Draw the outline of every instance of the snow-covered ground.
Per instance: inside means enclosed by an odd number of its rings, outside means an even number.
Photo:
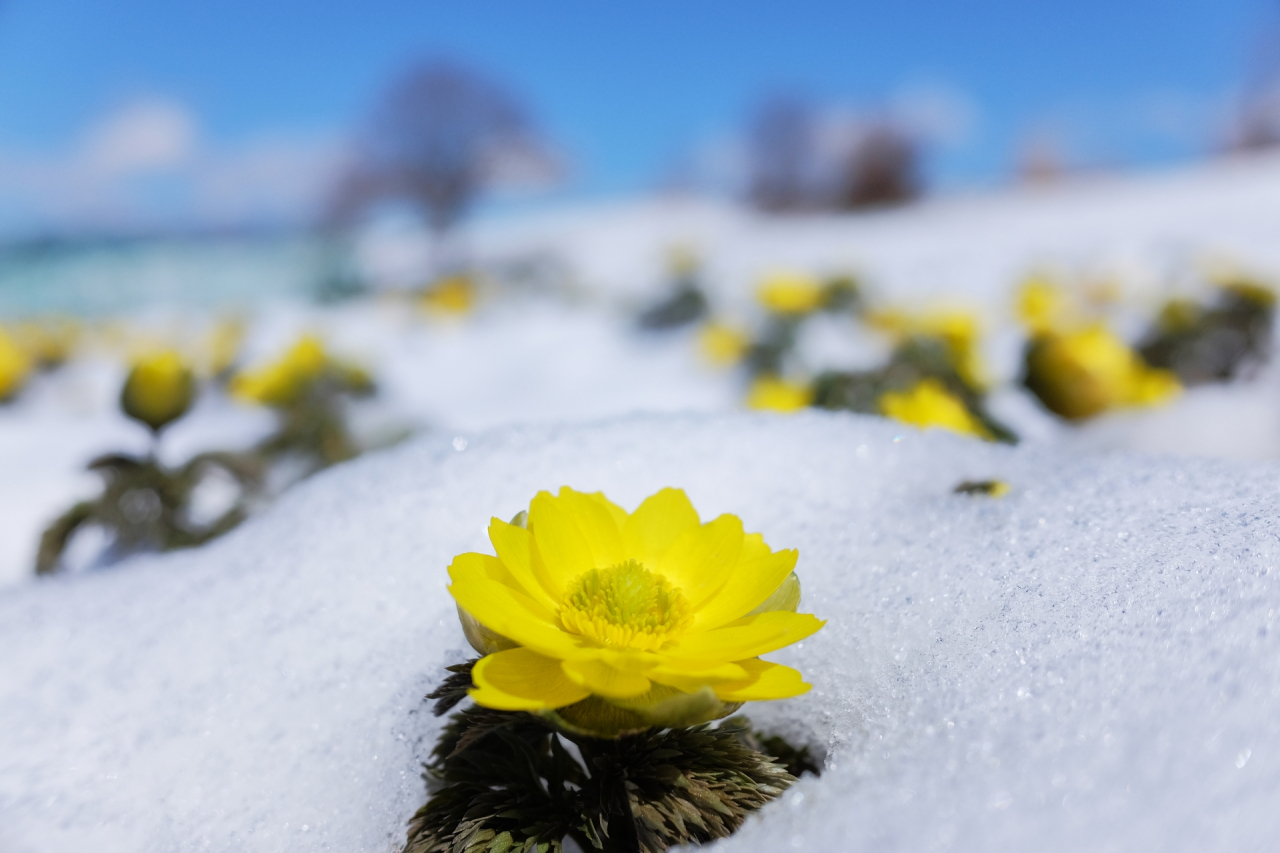
[[[857,273],[878,304],[919,307],[939,300],[972,307],[985,319],[985,358],[999,386],[992,408],[1028,441],[1049,441],[1081,452],[1120,448],[1244,459],[1280,459],[1280,373],[1267,370],[1250,382],[1193,389],[1165,409],[1109,414],[1079,429],[1057,423],[1015,386],[1022,337],[1011,317],[1010,296],[1028,270],[1053,269],[1070,280],[1107,280],[1120,286],[1120,320],[1131,340],[1162,298],[1208,266],[1230,264],[1280,279],[1280,157],[1255,157],[1148,175],[1106,176],[1057,185],[934,199],[906,209],[871,214],[774,219],[718,202],[676,197],[632,201],[477,225],[465,239],[484,268],[504,273],[525,269],[524,290],[506,291],[461,321],[427,321],[403,304],[372,298],[335,307],[315,307],[281,295],[298,292],[302,267],[315,266],[310,254],[275,292],[261,286],[262,270],[281,268],[289,252],[270,252],[261,264],[245,252],[180,255],[212,264],[220,257],[246,265],[241,273],[211,272],[192,307],[218,304],[215,282],[226,282],[228,299],[257,290],[244,357],[249,363],[280,351],[300,330],[321,329],[335,350],[369,365],[383,388],[376,403],[358,407],[356,427],[374,433],[419,427],[454,436],[503,423],[573,421],[643,411],[726,411],[743,399],[739,380],[698,363],[691,332],[642,337],[632,323],[636,308],[659,297],[666,285],[665,265],[672,247],[691,248],[703,260],[702,277],[718,315],[749,321],[759,314],[750,297],[761,274],[778,268]],[[76,498],[97,488],[82,466],[98,452],[142,448],[146,437],[114,410],[122,359],[99,354],[36,382],[21,398],[0,410],[0,586],[28,578],[40,528]],[[165,454],[176,459],[197,449],[245,446],[270,427],[265,413],[208,398],[166,441]],[[811,368],[869,366],[886,348],[842,321],[823,317],[808,329],[799,351]],[[370,271],[394,279],[427,257],[419,235],[370,233],[359,254]],[[71,285],[51,290],[58,296],[87,289],[85,260],[78,260]],[[173,267],[178,257],[168,247],[160,261],[143,263],[143,271]],[[152,309],[135,316],[154,333],[165,314]],[[160,276],[156,299],[178,295],[172,276]],[[124,255],[114,256],[105,278],[121,278]],[[24,279],[16,283],[28,302],[36,297]],[[135,288],[127,293],[130,306],[144,297]]]
[[[442,433],[338,467],[303,484],[241,529],[203,549],[135,560],[111,571],[30,585],[0,594],[0,849],[7,851],[118,850],[395,851],[425,791],[419,774],[438,727],[422,697],[466,647],[447,592],[445,567],[456,552],[485,549],[489,516],[510,517],[542,488],[601,489],[628,508],[663,485],[684,486],[704,517],[733,511],[775,547],[798,547],[805,609],[830,620],[820,634],[774,657],[803,670],[815,690],[800,699],[746,706],[755,724],[817,747],[828,759],[822,779],[806,779],[721,846],[726,850],[1263,850],[1280,835],[1280,651],[1276,647],[1280,467],[1134,455],[1083,455],[1044,445],[1005,448],[852,415],[811,413],[793,417],[733,415],[646,416],[590,424],[507,428],[469,433],[465,448]],[[1002,500],[953,495],[957,481],[995,476],[1014,486]]]
[[[465,319],[429,319],[403,302],[379,297],[323,308],[265,293],[250,314],[244,361],[272,356],[303,330],[319,330],[336,353],[368,364],[380,382],[379,397],[352,410],[355,429],[371,437],[412,426],[422,437],[313,477],[223,540],[194,551],[135,558],[111,569],[30,582],[38,531],[54,514],[97,487],[82,466],[101,451],[144,449],[147,436],[114,408],[124,370],[119,352],[100,347],[35,382],[0,412],[0,851],[278,850],[395,851],[424,792],[419,774],[437,727],[421,698],[465,646],[443,583],[453,554],[484,547],[489,516],[511,517],[541,488],[601,488],[627,507],[664,485],[684,486],[704,515],[735,511],[774,546],[800,548],[806,607],[831,621],[819,635],[777,657],[802,669],[816,688],[803,699],[748,708],[755,722],[826,752],[828,772],[799,786],[723,846],[727,849],[986,850],[1014,845],[1050,850],[1264,850],[1280,833],[1280,657],[1274,647],[1279,466],[1280,431],[1280,372],[1271,369],[1247,382],[1192,389],[1166,408],[1109,414],[1079,428],[1062,425],[1012,385],[1021,341],[1008,311],[1013,287],[1032,268],[1120,283],[1126,317],[1136,322],[1206,265],[1236,264],[1261,276],[1280,274],[1280,158],[1256,158],[1157,174],[935,200],[907,209],[870,215],[770,220],[722,204],[669,197],[479,225],[468,239],[486,269],[532,269],[557,287],[496,296]],[[743,416],[741,380],[698,362],[692,330],[645,336],[634,328],[634,309],[660,296],[670,248],[695,248],[718,314],[750,321],[758,275],[775,268],[858,273],[879,304],[923,305],[940,298],[973,306],[986,318],[995,410],[1025,437],[1016,450],[851,415]],[[271,416],[210,391],[164,438],[161,455],[175,461],[201,449],[247,447],[271,429]],[[800,345],[813,369],[873,359],[885,346],[824,317]],[[951,495],[960,479],[999,476],[1014,486],[1000,501]],[[373,235],[365,253],[388,264],[422,254],[401,235]],[[131,318],[155,337],[165,322],[151,310]]]
[[[777,267],[860,273],[882,296],[896,301],[937,297],[965,301],[990,310],[994,319],[1007,315],[1009,297],[1017,281],[1031,269],[1053,268],[1118,279],[1137,298],[1150,298],[1201,262],[1235,262],[1262,273],[1280,274],[1280,154],[1217,161],[1164,172],[1101,175],[1058,183],[932,198],[910,207],[874,213],[769,218],[732,205],[677,196],[574,210],[481,227],[471,240],[485,256],[550,255],[563,258],[583,284],[634,299],[644,299],[661,276],[666,250],[675,245],[692,247],[704,258],[709,287],[724,300],[747,300],[761,272]]]

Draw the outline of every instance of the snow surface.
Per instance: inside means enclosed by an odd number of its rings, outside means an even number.
[[[274,357],[302,333],[319,329],[337,355],[371,367],[378,381],[378,397],[352,406],[352,428],[376,445],[384,435],[424,429],[455,435],[504,423],[591,419],[637,412],[728,410],[738,404],[739,385],[698,362],[691,331],[657,336],[641,336],[627,317],[550,303],[495,307],[461,323],[428,323],[406,307],[367,302],[325,310],[296,305],[272,305],[260,311],[246,347],[246,364]],[[16,400],[0,409],[0,587],[30,581],[40,534],[46,525],[78,500],[98,494],[100,479],[84,470],[90,459],[107,452],[145,453],[149,441],[146,429],[121,415],[117,402],[125,371],[121,362],[98,357],[74,361],[53,374],[41,377]],[[210,389],[197,407],[163,435],[161,457],[174,465],[201,451],[246,449],[271,431],[275,416],[262,408],[241,405]]]
[[[831,620],[816,637],[771,657],[801,668],[815,688],[802,699],[746,706],[757,725],[820,748],[829,765],[822,779],[806,779],[720,847],[725,850],[1263,850],[1280,835],[1280,656],[1276,649],[1278,466],[1129,455],[1072,455],[1044,444],[1010,449],[850,415],[807,413],[790,418],[740,415],[643,416],[579,426],[529,426],[423,439],[337,467],[308,481],[229,536],[197,551],[135,559],[110,571],[46,580],[0,593],[0,849],[10,853],[75,850],[394,851],[404,842],[405,822],[426,796],[418,775],[439,726],[421,699],[465,646],[444,581],[453,554],[485,548],[488,517],[510,517],[542,488],[601,489],[628,508],[663,485],[683,486],[705,517],[733,511],[775,547],[799,547],[805,609]],[[1000,500],[952,495],[958,480],[1006,478],[1014,490]]]
[[[1076,275],[1119,279],[1129,293],[1154,300],[1171,281],[1201,262],[1234,262],[1261,274],[1280,274],[1280,156],[1274,153],[1216,160],[1162,171],[1118,173],[975,193],[952,193],[886,211],[775,217],[728,203],[680,195],[589,206],[479,225],[470,241],[483,258],[549,255],[561,258],[583,285],[626,299],[644,300],[662,274],[671,247],[693,248],[703,260],[712,294],[738,308],[749,301],[762,271],[777,268],[860,273],[883,298],[912,301],[938,297],[963,300],[990,311],[992,320],[1007,317],[1010,295],[1028,271],[1048,269]]]
[[[719,314],[742,321],[758,316],[751,297],[760,275],[775,268],[859,273],[879,304],[923,306],[938,298],[978,309],[988,328],[985,356],[996,382],[1015,382],[1022,342],[1008,307],[1020,277],[1038,267],[1061,271],[1068,280],[1110,278],[1122,284],[1130,317],[1151,317],[1160,298],[1193,277],[1201,264],[1233,262],[1275,279],[1280,273],[1280,155],[1219,161],[1160,173],[1106,176],[1042,187],[939,197],[887,212],[778,218],[762,216],[726,203],[679,196],[632,200],[476,225],[464,238],[486,270],[542,270],[461,322],[428,322],[406,305],[367,300],[331,307],[306,306],[297,297],[323,260],[317,247],[289,241],[273,247],[160,245],[154,258],[135,246],[123,252],[82,252],[22,274],[5,271],[3,303],[26,311],[76,305],[89,312],[108,310],[108,294],[116,294],[134,332],[183,340],[192,327],[146,300],[224,306],[252,294],[246,361],[272,357],[302,331],[319,330],[338,353],[368,365],[381,384],[378,399],[353,409],[356,430],[374,438],[410,429],[432,430],[444,437],[513,422],[570,422],[642,412],[729,411],[741,405],[741,379],[700,365],[689,331],[644,337],[633,328],[634,310],[664,293],[670,249],[690,247],[703,259],[703,279]],[[145,448],[145,434],[115,410],[123,360],[98,353],[44,378],[0,410],[0,587],[29,581],[40,530],[76,500],[96,493],[98,481],[83,468],[98,453]],[[1280,459],[1280,372],[1268,370],[1251,382],[1194,389],[1162,409],[1109,414],[1077,429],[1058,423],[1017,387],[1000,388],[992,408],[1027,441],[1057,443],[1073,453],[1128,449],[1257,460]],[[270,429],[270,414],[208,398],[166,436],[163,454],[174,462],[198,450],[246,448]],[[810,369],[868,367],[882,359],[887,344],[833,318],[817,318],[799,343],[799,357]],[[373,273],[396,266],[402,284],[421,280],[412,263],[430,256],[418,233],[378,234],[360,253]],[[178,287],[188,268],[200,270],[198,294]],[[122,276],[135,284],[121,291],[110,282]]]

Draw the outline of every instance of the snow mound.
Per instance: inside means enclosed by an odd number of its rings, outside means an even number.
[[[705,517],[732,511],[776,547],[799,547],[806,609],[831,620],[822,633],[773,657],[802,669],[815,689],[800,700],[746,706],[757,726],[815,745],[829,760],[823,778],[804,780],[725,843],[724,850],[1134,850],[1259,850],[1280,835],[1280,656],[1276,649],[1278,467],[1129,456],[1073,458],[1047,447],[1008,449],[854,416],[811,413],[789,418],[740,415],[638,417],[589,426],[509,428],[456,438],[432,437],[325,472],[229,536],[201,550],[133,561],[112,571],[48,581],[0,592],[0,848],[8,853],[75,850],[394,851],[404,842],[405,822],[425,797],[419,773],[438,728],[422,698],[465,647],[445,586],[445,567],[456,552],[485,549],[488,517],[511,517],[541,488],[601,489],[628,508],[663,485],[683,486]],[[1014,491],[999,500],[951,494],[960,479],[989,477],[1009,480]]]

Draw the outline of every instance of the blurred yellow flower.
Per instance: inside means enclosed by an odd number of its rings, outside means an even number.
[[[1201,305],[1191,299],[1185,298],[1173,298],[1166,302],[1159,314],[1157,320],[1157,326],[1164,333],[1178,333],[1188,331],[1203,317],[1205,310]]]
[[[1245,277],[1233,277],[1218,282],[1218,287],[1222,290],[1245,301],[1268,309],[1276,303],[1276,293],[1266,285]]]
[[[358,386],[372,384],[368,375],[358,368],[335,361],[328,355],[321,340],[314,335],[304,335],[277,360],[254,369],[237,374],[230,383],[230,390],[233,396],[247,402],[276,407],[287,407],[301,400],[316,382],[330,374],[337,374],[345,385]]]
[[[1048,334],[1032,339],[1025,357],[1026,378],[1025,383],[1051,411],[1070,419],[1086,418],[1116,407],[1155,405],[1169,400],[1182,390],[1175,374],[1170,371],[1151,368],[1124,342],[1102,324],[1095,324],[1080,330],[1064,334]]]
[[[440,316],[462,316],[470,312],[475,305],[477,294],[476,285],[472,278],[466,275],[454,275],[439,280],[426,289],[420,297],[421,304],[429,313]]]
[[[0,328],[0,400],[4,400],[14,395],[26,381],[32,366],[30,358],[4,330]]]
[[[21,323],[13,329],[13,339],[27,354],[34,365],[49,368],[59,366],[68,360],[79,339],[80,330],[78,324],[69,319],[51,319],[53,320],[32,321]]]
[[[948,359],[952,367],[966,385],[975,390],[982,390],[987,385],[987,373],[981,357],[982,324],[975,313],[957,308],[939,308],[914,314],[899,310],[881,310],[866,313],[866,323],[887,334],[897,342],[912,338],[933,338],[941,341],[946,348]]]
[[[813,276],[801,273],[789,272],[778,272],[765,277],[757,290],[757,298],[761,305],[771,312],[782,314],[802,314],[814,311],[822,307],[826,296],[825,288],[820,280]]]
[[[970,412],[961,399],[954,395],[935,379],[929,378],[922,380],[906,392],[887,391],[881,396],[878,402],[881,412],[892,419],[922,428],[940,428],[960,434],[992,440],[993,436],[985,426]]]
[[[158,431],[184,414],[189,408],[195,396],[196,384],[192,370],[180,354],[173,350],[163,350],[141,358],[135,362],[122,389],[120,404],[125,414],[147,425],[154,431]]]
[[[748,391],[745,403],[749,409],[789,413],[805,408],[812,402],[814,394],[810,384],[788,381],[775,376],[761,376],[753,381]]]
[[[1044,278],[1032,277],[1023,282],[1015,297],[1015,314],[1024,327],[1033,334],[1043,334],[1053,331],[1060,331],[1072,322],[1072,314],[1067,297],[1061,288]]]
[[[539,712],[594,735],[609,736],[654,725],[682,727],[726,715],[744,701],[786,698],[809,690],[798,671],[758,657],[809,637],[825,624],[813,616],[796,614],[800,589],[793,573],[797,551],[771,551],[760,534],[746,534],[739,518],[726,514],[704,524],[682,490],[663,489],[630,514],[599,493],[587,494],[563,487],[557,496],[541,491],[531,502],[525,527],[493,519],[488,532],[497,556],[474,553],[458,555],[449,567],[450,587],[469,640],[484,656],[472,670],[474,701],[487,708]]]
[[[749,337],[745,331],[737,327],[717,322],[709,322],[699,330],[697,344],[700,355],[710,364],[717,367],[727,367],[737,364],[744,356],[750,345]]]

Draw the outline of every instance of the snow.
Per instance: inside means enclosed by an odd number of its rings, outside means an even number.
[[[774,268],[860,273],[881,297],[897,300],[962,299],[990,312],[991,320],[1005,320],[1009,297],[1020,278],[1036,268],[1120,279],[1135,296],[1153,298],[1171,283],[1169,278],[1201,263],[1237,263],[1263,274],[1280,274],[1280,154],[1231,158],[1161,172],[1116,174],[978,193],[942,195],[907,207],[869,213],[768,217],[730,204],[679,195],[587,207],[483,225],[471,239],[483,257],[511,257],[537,252],[562,257],[582,282],[625,299],[646,299],[671,247],[690,247],[703,259],[709,285],[717,296],[740,307],[750,296],[761,273]]]
[[[803,669],[815,690],[799,700],[747,706],[756,724],[817,748],[829,761],[822,779],[806,779],[722,846],[727,850],[986,850],[1015,845],[1044,850],[1264,850],[1280,833],[1280,659],[1272,636],[1280,592],[1274,579],[1280,451],[1280,372],[1272,366],[1246,381],[1191,389],[1164,409],[1110,413],[1077,428],[1052,418],[1014,383],[1021,340],[1008,311],[1015,283],[1032,268],[1122,283],[1125,334],[1205,266],[1234,264],[1273,278],[1280,272],[1280,158],[1268,156],[1145,175],[931,200],[900,211],[773,220],[705,199],[661,197],[479,225],[467,239],[486,270],[541,269],[460,320],[427,319],[404,301],[381,297],[317,307],[296,300],[318,255],[291,245],[264,256],[170,248],[157,260],[113,254],[106,273],[139,282],[118,306],[148,338],[192,335],[188,316],[135,307],[172,290],[179,265],[210,266],[196,309],[255,293],[244,360],[271,358],[303,331],[319,331],[335,353],[371,367],[380,394],[351,408],[353,429],[370,443],[411,428],[421,437],[314,476],[225,538],[195,551],[136,557],[114,568],[33,581],[30,572],[40,528],[97,484],[83,465],[103,451],[144,452],[148,436],[115,409],[123,359],[98,344],[0,410],[0,850],[396,851],[425,792],[419,774],[438,727],[421,698],[466,649],[444,581],[453,554],[485,549],[489,516],[511,517],[541,488],[600,488],[629,508],[663,485],[684,486],[705,517],[732,511],[777,547],[799,547],[806,608],[831,621],[816,637],[773,657]],[[993,412],[1024,437],[1014,449],[854,416],[810,412],[787,418],[740,414],[741,377],[700,364],[691,330],[643,336],[631,318],[661,292],[669,249],[694,248],[719,316],[751,322],[754,283],[770,268],[858,273],[878,304],[921,306],[941,300],[973,306],[986,320]],[[247,448],[271,430],[272,416],[209,390],[160,443],[160,457],[175,463],[201,450]],[[887,344],[825,316],[806,328],[797,359],[811,369],[872,367]],[[64,305],[100,277],[88,255],[69,259],[63,284],[47,264],[9,290],[7,304],[36,309],[42,290]],[[421,252],[409,235],[379,234],[360,257],[408,282]],[[1014,486],[1002,500],[951,494],[958,481],[997,477]],[[98,287],[92,311],[111,310]],[[157,275],[128,274],[134,261]]]
[[[351,425],[356,435],[375,447],[386,437],[424,428],[454,434],[508,423],[587,419],[644,411],[722,411],[735,407],[740,390],[735,383],[700,364],[690,332],[653,336],[640,335],[626,316],[550,303],[499,307],[459,322],[428,323],[404,306],[372,302],[332,309],[277,304],[261,308],[245,347],[245,364],[273,358],[305,331],[319,329],[337,355],[371,367],[379,385],[378,397],[351,408]],[[99,357],[74,361],[59,372],[41,378],[17,400],[0,409],[0,587],[29,580],[41,529],[75,501],[96,494],[98,479],[83,470],[91,459],[105,452],[146,452],[148,432],[119,413],[116,403],[125,372],[120,361]],[[246,449],[268,434],[275,419],[268,411],[235,403],[210,388],[198,407],[167,431],[159,448],[162,459],[175,464],[202,450]]]
[[[1280,831],[1280,665],[1274,620],[1280,597],[1275,569],[1280,469],[1270,464],[1068,452],[1047,443],[1007,448],[850,415],[807,413],[791,417],[709,414],[635,416],[579,425],[542,424],[434,435],[339,466],[304,483],[230,535],[200,550],[136,559],[109,571],[42,581],[0,592],[0,849],[7,851],[116,850],[393,851],[404,841],[405,822],[426,795],[418,775],[438,727],[421,698],[465,647],[444,583],[453,554],[485,548],[488,517],[510,517],[542,488],[601,489],[628,508],[663,485],[684,486],[704,517],[734,511],[774,547],[798,547],[805,608],[831,621],[817,636],[772,657],[802,669],[815,689],[800,699],[746,706],[755,724],[817,747],[829,761],[822,779],[806,779],[721,846],[725,850],[1252,850],[1272,844]],[[951,494],[960,479],[1003,477],[1014,489],[999,500]]]
[[[319,330],[337,353],[369,366],[380,383],[380,396],[352,408],[353,429],[372,444],[414,429],[450,436],[515,422],[572,422],[644,412],[731,411],[742,403],[741,377],[712,371],[699,362],[690,331],[643,336],[633,327],[635,309],[658,298],[668,278],[663,268],[673,247],[691,248],[703,261],[702,277],[719,316],[745,323],[760,318],[750,299],[761,273],[778,268],[858,273],[878,304],[924,307],[940,299],[973,307],[986,321],[985,358],[998,385],[992,409],[1029,442],[1050,442],[1074,453],[1127,449],[1249,460],[1280,459],[1280,374],[1270,369],[1248,382],[1192,389],[1165,409],[1109,414],[1078,429],[1058,423],[1015,385],[1023,339],[1009,315],[1009,296],[1026,271],[1046,267],[1071,277],[1113,277],[1122,284],[1131,339],[1165,293],[1181,287],[1204,265],[1234,263],[1266,275],[1280,274],[1280,156],[1257,156],[1144,175],[1112,175],[1057,185],[934,198],[904,209],[869,214],[766,218],[721,202],[678,196],[654,197],[479,224],[464,238],[484,270],[505,275],[517,267],[542,271],[500,291],[474,315],[451,322],[426,319],[402,300],[375,298],[334,306],[310,306],[297,298],[325,261],[319,246],[287,240],[275,246],[163,244],[151,256],[142,248],[79,252],[22,270],[6,267],[2,298],[10,313],[79,305],[88,313],[125,309],[134,335],[182,341],[208,322],[207,310],[255,297],[247,311],[246,363],[274,356],[303,331]],[[61,511],[97,488],[83,466],[101,452],[144,450],[147,437],[115,411],[124,355],[99,349],[44,377],[0,413],[0,587],[28,581],[40,530]],[[161,453],[173,462],[200,450],[246,448],[270,429],[271,416],[210,395],[166,437]],[[884,359],[887,341],[855,330],[845,318],[818,317],[807,324],[796,357],[808,370],[869,368]],[[369,274],[416,282],[412,266],[430,255],[411,233],[373,233],[357,254]],[[188,299],[187,313],[171,308],[174,298]],[[201,286],[180,289],[184,277]]]

